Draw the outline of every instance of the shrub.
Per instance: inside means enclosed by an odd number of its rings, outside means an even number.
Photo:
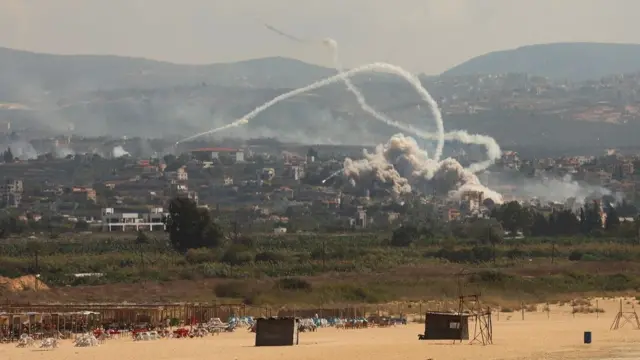
[[[245,282],[239,281],[228,281],[223,283],[217,284],[214,289],[215,295],[221,298],[245,298],[251,293],[250,288]]]
[[[222,262],[232,265],[241,265],[253,262],[254,257],[253,255],[246,246],[236,244],[229,247],[224,253],[222,258]]]
[[[308,292],[312,291],[312,284],[304,279],[298,278],[284,278],[277,281],[276,286],[282,290],[297,291],[308,291]]]
[[[286,260],[286,256],[280,253],[269,251],[264,251],[266,252],[261,252],[256,254],[255,257],[255,261],[256,263],[263,262],[278,263],[283,262]]]
[[[185,259],[187,263],[194,264],[198,264],[218,261],[215,252],[210,249],[204,248],[198,249],[188,249],[185,255]]]
[[[571,252],[568,258],[568,260],[573,261],[578,261],[582,260],[583,254],[581,251],[575,250]]]

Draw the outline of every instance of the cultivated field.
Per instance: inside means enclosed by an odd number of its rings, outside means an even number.
[[[558,359],[636,359],[640,357],[640,333],[630,323],[615,331],[608,330],[618,310],[619,301],[598,299],[598,305],[605,312],[573,313],[571,305],[551,305],[548,314],[544,309],[544,304],[538,307],[540,311],[524,313],[524,321],[520,312],[504,313],[494,317],[494,344],[487,346],[424,341],[417,341],[417,334],[423,332],[424,327],[420,324],[392,327],[349,330],[339,330],[332,328],[322,328],[314,333],[300,333],[300,346],[286,347],[257,348],[253,345],[255,335],[241,328],[234,333],[191,339],[164,339],[147,342],[134,342],[130,338],[109,340],[99,347],[77,348],[72,346],[71,340],[63,340],[57,349],[42,351],[36,348],[16,348],[14,344],[0,345],[0,358],[10,360],[50,359],[55,360],[77,358],[133,360],[146,359],[198,360],[205,359],[230,360],[259,359],[293,359],[297,360],[316,359],[382,360],[433,359],[459,360],[464,359]],[[583,331],[593,331],[593,344],[583,345]],[[626,310],[631,311],[631,304],[636,303],[635,299],[624,300]]]

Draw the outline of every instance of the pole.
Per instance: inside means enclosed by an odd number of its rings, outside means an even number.
[[[547,301],[546,308],[548,320],[550,317],[550,309],[549,304]]]
[[[551,259],[551,263],[554,264],[555,260],[555,243],[556,242],[552,243],[552,250]]]

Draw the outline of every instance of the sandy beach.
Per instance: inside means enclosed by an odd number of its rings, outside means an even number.
[[[520,312],[502,314],[493,317],[494,344],[486,346],[463,343],[419,341],[416,334],[424,332],[424,324],[412,324],[387,328],[340,330],[332,328],[323,328],[314,333],[300,333],[300,346],[282,347],[253,347],[255,335],[244,329],[239,329],[234,333],[190,339],[167,339],[145,342],[135,342],[129,338],[109,340],[99,347],[85,348],[73,347],[71,340],[62,341],[59,348],[47,351],[34,348],[21,349],[12,344],[0,345],[0,358],[10,360],[90,358],[94,360],[137,360],[142,359],[201,360],[207,358],[225,360],[264,359],[325,360],[329,358],[357,360],[379,359],[389,360],[422,359],[444,359],[451,360],[474,359],[584,359],[626,359],[640,358],[640,332],[628,323],[622,328],[614,331],[609,330],[618,309],[619,301],[599,299],[598,305],[606,312],[572,315],[572,306],[550,306],[550,311],[526,312],[524,321]],[[583,344],[583,331],[592,331],[594,343],[587,345]],[[625,311],[631,311],[631,304],[636,300],[625,300]]]

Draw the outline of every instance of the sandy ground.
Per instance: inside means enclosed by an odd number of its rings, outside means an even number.
[[[130,338],[109,340],[106,344],[92,348],[74,348],[69,340],[63,341],[58,349],[44,351],[37,349],[18,349],[14,344],[0,345],[0,359],[9,360],[49,359],[56,360],[78,359],[107,360],[153,359],[192,360],[212,359],[221,360],[332,359],[367,360],[372,359],[397,360],[418,359],[422,360],[501,359],[547,359],[551,360],[568,359],[640,359],[640,333],[631,323],[616,331],[609,330],[618,309],[618,301],[600,299],[597,304],[606,311],[602,314],[571,314],[571,307],[551,306],[550,312],[527,312],[523,321],[520,313],[501,313],[499,317],[493,315],[494,344],[489,346],[462,344],[446,342],[417,341],[417,334],[424,332],[424,325],[418,324],[397,327],[350,330],[320,329],[315,333],[300,333],[300,345],[291,347],[254,348],[254,335],[242,328],[234,333],[197,339],[166,339],[148,342],[133,342]],[[588,345],[583,344],[583,331],[593,331],[593,343]],[[631,311],[631,306],[625,300],[625,311]]]

